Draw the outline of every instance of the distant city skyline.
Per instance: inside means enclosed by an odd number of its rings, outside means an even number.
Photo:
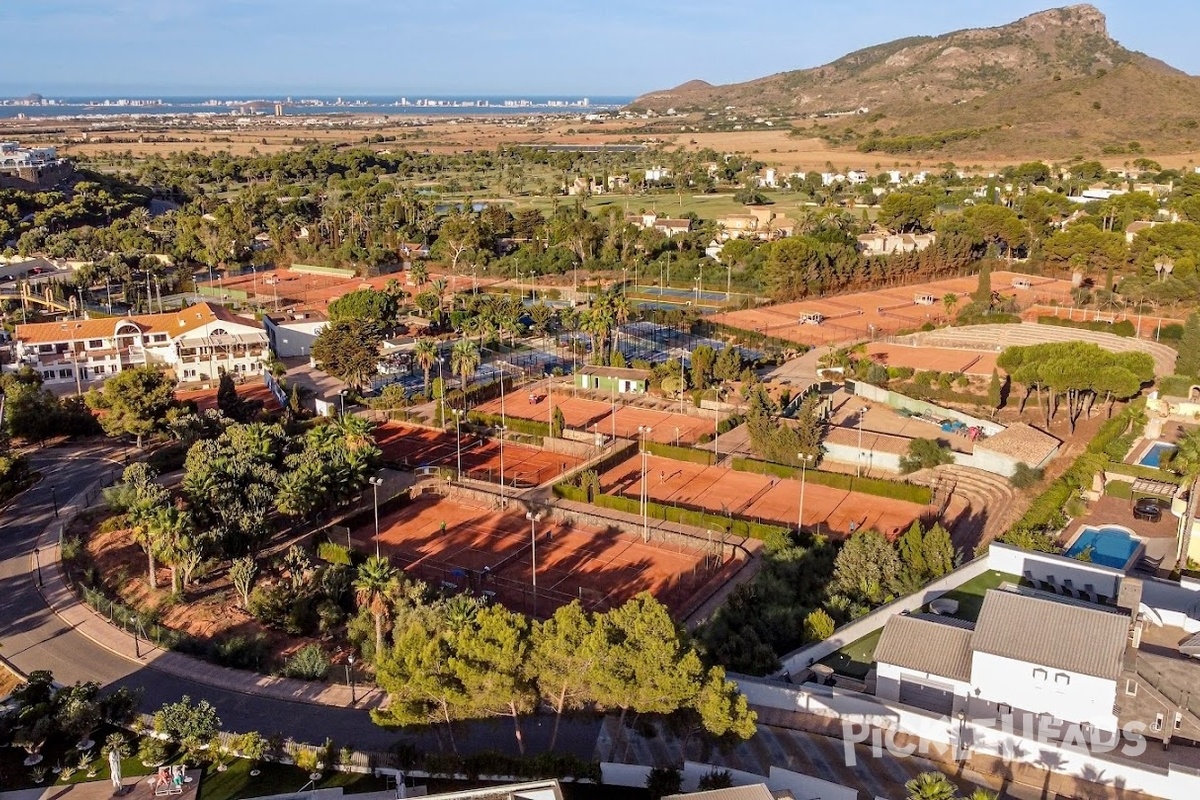
[[[1048,0],[961,0],[952,4],[941,0],[859,0],[850,5],[819,0],[750,0],[737,4],[710,0],[649,4],[625,0],[589,4],[579,0],[515,0],[501,5],[478,0],[337,0],[13,0],[0,2],[0,24],[11,32],[0,51],[0,97],[36,93],[48,96],[279,95],[606,95],[631,96],[695,79],[724,84],[822,64],[863,47],[913,35],[935,35],[966,27],[991,27],[1052,6]],[[1094,4],[1108,16],[1110,33],[1127,48],[1143,51],[1191,74],[1200,73],[1200,50],[1194,48],[1192,32],[1200,28],[1200,4],[1165,0],[1149,5],[1131,0],[1099,0]]]

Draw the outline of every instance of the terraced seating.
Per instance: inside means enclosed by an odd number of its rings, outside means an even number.
[[[1051,342],[1083,341],[1093,343],[1111,352],[1145,352],[1154,359],[1156,375],[1173,375],[1176,351],[1166,345],[1132,337],[1123,337],[1112,334],[1073,328],[1031,323],[955,327],[897,337],[895,343],[903,345],[989,351],[998,352],[1010,346],[1023,346]]]

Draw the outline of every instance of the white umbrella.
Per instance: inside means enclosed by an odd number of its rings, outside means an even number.
[[[116,748],[112,748],[109,752],[108,757],[114,794],[120,794],[122,790],[122,780],[120,756]]]

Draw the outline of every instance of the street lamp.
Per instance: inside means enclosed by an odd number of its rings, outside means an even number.
[[[379,513],[378,492],[379,486],[383,484],[383,480],[377,476],[369,477],[369,482],[373,489],[374,507],[375,537],[375,554],[377,558],[380,556],[380,545],[379,541],[380,533]]]
[[[505,494],[505,479],[504,456],[504,448],[505,434],[507,430],[507,425],[501,424],[497,429],[500,435],[500,503],[502,508],[506,505]]]
[[[533,600],[533,616],[537,617],[537,602],[538,598],[537,589],[536,566],[536,524],[544,517],[541,512],[536,513],[532,511],[527,511],[525,516],[531,523],[531,568]]]
[[[43,582],[40,567],[40,548],[34,547],[33,553],[37,578],[37,585],[42,588]]]
[[[861,469],[863,457],[862,441],[863,421],[867,408],[864,406],[859,409],[858,416],[858,456],[856,464],[856,477],[861,477]]]
[[[340,407],[340,411],[341,415],[345,416],[345,399],[349,391],[348,389],[342,389],[339,393]]]
[[[347,679],[351,690],[352,700],[352,704],[357,702],[355,686],[352,670],[355,660],[353,654],[350,654],[347,659],[346,671]]]
[[[802,522],[804,506],[806,477],[806,469],[807,465],[812,459],[811,455],[803,453],[799,453],[797,457],[801,460],[802,476],[799,499],[799,506],[797,520],[797,533],[802,532]]]
[[[53,503],[55,518],[59,518],[59,508],[57,500],[56,490],[56,486],[51,485],[52,503]]]
[[[640,439],[641,468],[642,472],[641,479],[640,502],[643,521],[643,542],[648,541],[648,494],[647,471],[648,451],[645,445],[646,438],[652,431],[652,427],[643,425],[638,427]]]

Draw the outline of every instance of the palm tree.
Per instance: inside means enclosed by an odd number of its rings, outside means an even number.
[[[410,270],[410,275],[418,289],[428,280],[429,275],[427,266],[419,262],[413,264]]]
[[[957,789],[942,772],[925,772],[904,784],[908,794],[908,800],[955,800],[958,796]]]
[[[451,354],[451,367],[453,372],[462,378],[462,386],[465,403],[466,391],[470,378],[481,363],[481,358],[479,350],[475,343],[464,337],[454,344]]]
[[[354,583],[356,601],[360,608],[367,608],[375,619],[376,637],[376,647],[375,652],[377,661],[383,653],[383,622],[390,612],[392,600],[400,586],[397,570],[393,567],[388,559],[380,556],[371,556],[359,567],[357,577]]]
[[[619,337],[619,326],[624,324],[628,321],[632,311],[632,306],[623,288],[620,292],[615,294],[611,302],[612,324],[612,347],[615,352],[617,350]]]
[[[413,351],[414,361],[423,371],[424,377],[423,393],[428,394],[431,368],[439,361],[439,350],[434,340],[427,338],[422,338],[416,344]]]
[[[1189,479],[1193,479],[1200,474],[1200,431],[1188,435],[1179,441],[1177,447],[1171,455],[1166,465],[1168,469]]]

